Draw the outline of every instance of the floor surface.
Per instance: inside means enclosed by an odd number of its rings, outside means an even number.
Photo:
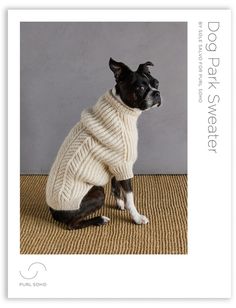
[[[42,175],[25,175],[21,177],[21,226],[20,249],[21,254],[187,254],[187,175],[139,175],[134,177],[133,181],[133,185],[136,207],[140,213],[146,215],[149,219],[149,224],[145,225],[137,225],[132,222],[128,212],[115,209],[115,200],[110,191],[110,184],[105,186],[106,198],[104,207],[91,216],[104,215],[110,217],[110,222],[106,225],[98,227],[93,226],[83,229],[70,231],[66,229],[64,225],[54,221],[51,216],[45,200],[45,187],[48,176]]]

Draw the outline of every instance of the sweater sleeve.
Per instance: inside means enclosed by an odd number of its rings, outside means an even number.
[[[110,166],[109,169],[111,173],[115,176],[116,180],[120,181],[123,180],[129,179],[133,177],[133,162],[124,162],[114,166]]]

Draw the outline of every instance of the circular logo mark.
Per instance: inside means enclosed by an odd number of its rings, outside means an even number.
[[[27,272],[22,273],[22,271],[19,271],[20,274],[23,279],[32,279],[36,278],[37,274],[38,276],[39,270],[47,271],[46,267],[43,263],[39,262],[35,262],[31,264],[28,268]]]

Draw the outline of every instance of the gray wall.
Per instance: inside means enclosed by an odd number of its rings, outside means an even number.
[[[23,22],[21,26],[21,152],[21,173],[48,173],[60,145],[71,128],[80,118],[81,111],[85,108],[94,104],[99,96],[114,85],[113,75],[108,66],[109,57],[127,63],[134,71],[139,64],[151,60],[156,65],[151,70],[153,75],[159,79],[163,103],[161,107],[144,112],[139,119],[139,156],[135,166],[135,173],[159,173],[170,174],[187,173],[187,23],[53,23],[39,23]]]

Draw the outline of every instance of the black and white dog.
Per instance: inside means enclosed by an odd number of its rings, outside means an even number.
[[[114,74],[116,82],[115,86],[112,91],[117,100],[131,108],[135,108],[143,111],[155,106],[159,107],[161,103],[160,93],[158,89],[159,84],[158,80],[151,76],[148,66],[154,66],[150,61],[140,65],[136,71],[132,71],[128,66],[121,62],[118,62],[110,58],[109,64],[110,68]],[[88,215],[101,208],[104,204],[105,195],[103,187],[99,186],[93,186],[84,197],[78,210],[66,211],[57,211],[50,208],[51,213],[55,219],[66,224],[69,229],[77,229],[86,227],[92,225],[102,225],[108,222],[109,218],[102,216],[87,219],[83,219]],[[127,209],[130,213],[132,220],[137,224],[144,224],[148,223],[148,218],[138,212],[134,204],[133,191],[132,193],[131,179],[117,181],[114,176],[111,181],[112,187],[112,191],[116,199],[117,208],[122,210]]]

